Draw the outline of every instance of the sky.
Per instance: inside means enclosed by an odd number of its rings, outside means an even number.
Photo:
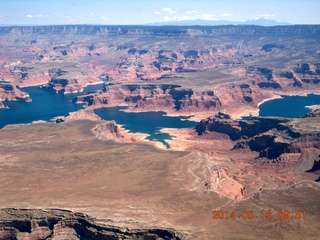
[[[156,0],[52,0],[0,0],[0,25],[42,25],[65,24],[95,24],[118,25],[135,25],[171,21],[204,19],[205,20],[212,20],[245,21],[260,18],[265,18],[274,20],[278,22],[285,22],[293,24],[320,24],[320,0]]]

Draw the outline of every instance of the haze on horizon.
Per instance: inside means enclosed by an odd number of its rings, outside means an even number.
[[[238,21],[244,22],[248,20],[263,18],[274,20],[278,22],[286,22],[292,24],[320,24],[320,0],[271,0],[267,1],[263,0],[165,0],[158,1],[138,0],[59,0],[52,1],[42,0],[0,0],[1,5],[0,14],[0,25],[43,25],[66,24],[94,24],[117,25],[140,25],[160,22],[190,20],[215,20]]]

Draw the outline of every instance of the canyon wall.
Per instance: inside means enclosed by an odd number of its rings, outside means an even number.
[[[12,86],[41,86],[56,93],[66,93],[83,92],[86,85],[105,81],[106,85],[99,93],[79,97],[78,102],[84,101],[96,106],[104,104],[110,105],[127,104],[135,109],[154,110],[172,109],[192,113],[210,110],[217,112],[222,109],[228,109],[233,117],[244,113],[257,115],[257,104],[278,94],[294,94],[319,93],[320,64],[318,55],[320,30],[320,25],[302,25],[267,27],[253,26],[87,26],[64,26],[0,27],[0,78],[9,81]],[[165,91],[160,87],[165,85],[182,86]],[[128,85],[137,85],[138,90],[128,92]],[[113,88],[110,83],[119,84]]]
[[[271,117],[254,117],[248,120],[232,120],[228,114],[220,113],[207,119],[203,120],[197,125],[196,130],[201,138],[202,134],[206,138],[207,132],[216,132],[228,135],[234,143],[232,150],[241,149],[248,149],[259,153],[259,158],[266,158],[270,159],[274,162],[289,161],[295,162],[295,171],[319,171],[320,141],[319,116],[317,116],[317,109],[314,114],[308,114],[305,118],[291,119]]]
[[[89,106],[101,106],[105,105],[114,106],[126,104],[133,107],[136,110],[147,110],[151,111],[160,109],[165,110],[170,110],[174,109],[178,111],[186,111],[203,110],[218,109],[221,105],[219,99],[215,96],[213,91],[195,92],[191,89],[184,89],[178,85],[156,84],[142,84],[144,85],[136,84],[106,84],[103,90],[98,92],[85,95],[78,96],[74,101],[78,103],[85,103]]]
[[[116,36],[119,35],[140,35],[163,36],[178,36],[185,35],[189,36],[200,35],[229,34],[280,34],[278,33],[287,34],[320,34],[320,25],[301,25],[279,26],[266,27],[260,26],[237,26],[233,25],[217,26],[139,26],[110,26],[88,25],[64,25],[66,26],[57,25],[55,26],[18,26],[0,27],[0,34],[44,34],[96,34]]]
[[[173,229],[135,229],[121,228],[116,226],[97,223],[91,218],[84,214],[61,209],[21,209],[8,208],[4,209],[0,209],[0,239],[50,239],[54,240],[61,239],[133,239],[182,239],[183,235],[175,232]]]
[[[0,108],[6,108],[6,104],[2,102],[11,101],[23,101],[28,102],[32,101],[28,93],[26,93],[20,90],[15,86],[11,84],[9,83],[11,82],[1,81],[0,79]]]

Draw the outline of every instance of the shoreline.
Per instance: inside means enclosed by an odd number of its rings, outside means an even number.
[[[105,82],[101,80],[102,81],[97,82],[87,83],[86,85],[82,86],[84,88],[88,86],[101,84],[105,83]]]
[[[320,93],[316,93],[307,91],[308,92],[306,92],[299,94],[287,94],[273,93],[273,96],[269,98],[267,98],[263,100],[257,104],[258,107],[265,102],[276,99],[281,99],[285,97],[293,97],[295,96],[300,97],[298,96],[302,97],[305,97],[309,95],[320,95]]]
[[[33,84],[19,85],[15,85],[19,88],[37,87],[37,86],[41,87],[41,86],[46,84],[49,82],[44,82],[46,83],[37,83]],[[82,88],[84,88],[88,86],[101,84],[106,82],[102,81],[101,79],[100,81],[87,83],[88,84],[83,85]],[[9,81],[10,85],[11,84],[13,83]]]
[[[104,108],[121,107],[125,107],[125,109],[119,109],[122,111],[129,113],[136,113],[159,112],[163,112],[162,116],[183,118],[182,121],[194,121],[196,125],[202,118],[205,114],[210,112],[204,112],[206,111],[200,112],[197,116],[197,112],[188,113],[184,112],[167,111],[163,109],[156,110],[138,109],[132,109],[129,105],[123,106],[125,105],[100,105],[98,106],[86,106],[74,112],[70,112],[67,114],[75,113],[82,110],[92,111],[95,109]],[[117,123],[125,132],[127,134],[139,136],[146,135],[143,137],[138,137],[137,142],[152,144],[158,148],[162,149],[166,149],[166,146],[161,142],[147,139],[148,134],[138,133],[132,133],[130,129],[125,129],[123,125]],[[273,96],[263,100],[257,104],[257,116],[259,116],[259,106],[265,102],[276,99],[280,99],[286,96],[306,96],[312,94],[316,95],[320,95],[319,93],[311,93],[307,93],[299,94],[285,94],[287,95],[277,93],[273,93]],[[41,122],[53,123],[56,119],[66,117],[59,115],[61,116],[56,116],[47,121],[39,120],[27,123],[22,123],[8,124],[2,127],[9,125],[30,124],[35,124]],[[320,106],[317,103],[313,105],[305,106],[311,110]],[[94,83],[90,83],[87,85],[96,85],[104,82],[96,82]],[[241,118],[245,115],[239,113],[237,116]],[[179,128],[172,128],[175,129],[181,129]],[[170,139],[164,139],[167,140],[172,140]],[[160,131],[163,129],[161,127]]]
[[[34,87],[38,87],[36,86],[40,87],[45,84],[49,82],[45,82],[45,83],[32,84],[22,85],[16,85],[17,87],[21,89],[23,88]]]
[[[286,95],[274,94],[274,96],[269,98],[267,98],[263,100],[257,104],[258,112],[258,114],[260,110],[259,109],[260,105],[261,105],[266,102],[269,101],[277,99],[283,99],[282,95],[283,96],[288,96]],[[296,95],[299,96],[301,95]]]
[[[320,109],[320,104],[315,104],[313,105],[309,105],[304,107],[307,108],[313,111],[313,110]]]

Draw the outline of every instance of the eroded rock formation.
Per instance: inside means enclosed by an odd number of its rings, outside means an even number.
[[[312,26],[284,26],[270,27],[248,26],[187,26],[183,27],[139,26],[70,26],[0,27],[1,40],[0,59],[0,78],[10,81],[14,86],[28,86],[41,85],[45,88],[58,93],[82,92],[85,85],[104,81],[108,82],[104,91],[96,94],[84,96],[78,99],[92,105],[106,104],[110,105],[127,104],[137,109],[150,110],[161,110],[172,109],[191,113],[209,110],[214,114],[222,108],[227,109],[233,108],[234,114],[238,116],[245,112],[256,116],[257,104],[267,98],[274,97],[274,93],[281,94],[303,94],[318,91],[319,75],[319,67],[317,51],[319,47],[318,39],[320,29],[318,25]],[[163,89],[166,85],[178,85],[182,88]],[[127,90],[129,83],[136,86],[137,90]],[[111,86],[109,82],[122,85]]]
[[[21,209],[7,208],[5,209],[0,209],[0,238],[4,240],[7,239],[50,239],[54,240],[63,239],[68,239],[72,240],[81,239],[177,239],[183,239],[184,235],[176,232],[172,229],[135,229],[121,228],[116,226],[97,223],[93,219],[86,215],[81,213],[75,213],[71,211],[59,209]]]
[[[233,120],[226,114],[220,113],[215,116],[201,121],[196,128],[199,135],[206,135],[207,132],[216,132],[228,135],[235,143],[233,149],[238,149],[249,148],[250,150],[259,152],[259,157],[271,159],[276,162],[288,160],[288,154],[298,155],[297,163],[295,169],[302,171],[313,170],[314,171],[318,169],[319,156],[320,150],[320,118],[311,113],[312,117],[308,117],[295,119],[258,117],[254,117],[248,120]]]
[[[215,96],[213,91],[195,92],[191,89],[182,89],[179,85],[159,84],[106,84],[104,90],[86,95],[78,96],[74,101],[78,103],[85,103],[89,106],[100,106],[107,105],[111,106],[125,104],[131,106],[135,109],[148,110],[168,110],[172,109],[184,111],[219,109],[221,105],[219,99]]]
[[[32,101],[29,95],[29,94],[26,93],[20,90],[9,82],[4,81],[0,81],[0,108],[5,108],[6,106],[1,102],[8,101],[24,101],[28,102]]]

